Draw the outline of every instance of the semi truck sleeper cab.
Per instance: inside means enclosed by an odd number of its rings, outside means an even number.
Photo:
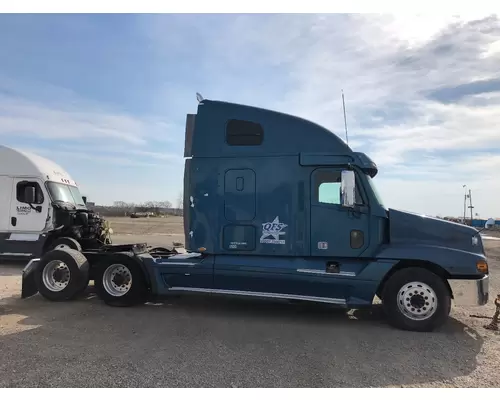
[[[87,285],[89,279],[93,279],[100,297],[110,305],[131,305],[144,302],[149,298],[181,293],[200,293],[273,298],[328,303],[338,307],[353,308],[372,306],[375,294],[381,299],[390,323],[399,328],[420,331],[431,331],[445,322],[454,299],[456,305],[485,305],[488,300],[488,268],[481,237],[474,228],[430,217],[386,208],[376,191],[374,181],[378,171],[376,164],[365,154],[353,151],[335,134],[316,124],[298,117],[260,108],[219,101],[200,100],[196,114],[187,114],[185,135],[184,210],[185,251],[149,251],[142,245],[105,246],[99,251],[54,250],[31,262],[25,269],[23,280],[23,297],[39,292],[50,300],[71,298],[78,295]],[[67,271],[60,290],[48,288],[57,269]]]

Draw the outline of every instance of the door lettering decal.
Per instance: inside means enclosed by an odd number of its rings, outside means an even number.
[[[16,210],[18,215],[26,215],[30,214],[31,210],[31,207],[29,206],[16,206]]]

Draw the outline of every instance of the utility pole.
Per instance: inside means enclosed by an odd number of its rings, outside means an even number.
[[[466,218],[466,211],[467,205],[466,207],[467,193],[467,186],[465,185],[463,185],[463,188],[465,188],[464,199],[464,205],[463,220],[463,224],[466,224],[465,220]]]
[[[469,202],[470,206],[469,204],[471,219],[471,225],[472,227],[473,213],[473,208],[474,208],[472,204],[471,195],[471,191],[469,188],[469,196],[468,194],[469,200]]]

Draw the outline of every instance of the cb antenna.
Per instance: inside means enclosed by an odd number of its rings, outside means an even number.
[[[342,89],[342,97],[343,109],[344,117],[345,131],[347,146],[348,144],[348,133],[347,124],[346,113],[345,106],[344,93]]]

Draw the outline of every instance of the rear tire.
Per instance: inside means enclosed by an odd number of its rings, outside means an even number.
[[[75,250],[81,252],[82,248],[79,242],[72,238],[68,237],[61,237],[56,239],[52,242],[50,246],[51,250],[56,249],[70,249]]]
[[[85,256],[81,253],[75,250],[69,249],[56,249],[48,252],[42,256],[35,270],[35,280],[38,291],[44,298],[53,301],[67,301],[75,298],[85,290],[88,285],[89,279],[89,264]]]
[[[98,295],[107,305],[118,307],[127,307],[146,303],[148,292],[148,288],[144,274],[138,262],[135,260],[125,255],[113,255],[104,262],[100,263],[96,270],[94,285]]]
[[[385,284],[382,294],[384,310],[390,324],[399,329],[423,332],[431,332],[445,323],[449,315],[451,307],[451,295],[443,279],[434,273],[422,268],[405,268],[394,273]]]

